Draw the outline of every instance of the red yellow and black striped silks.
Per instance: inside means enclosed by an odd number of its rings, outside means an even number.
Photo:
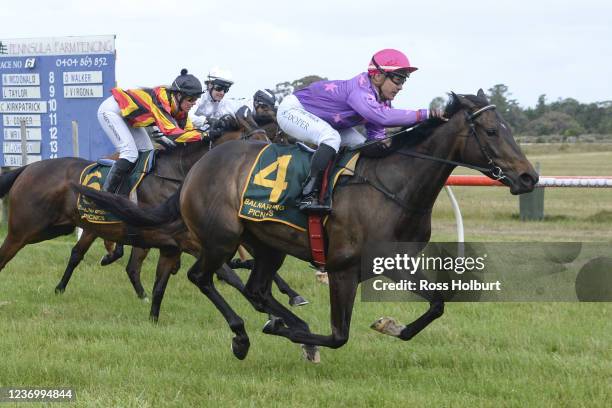
[[[121,110],[121,114],[128,122],[132,127],[145,127],[155,124],[164,135],[170,136],[177,142],[189,142],[200,141],[202,137],[200,132],[194,129],[193,125],[186,112],[180,111],[176,105],[175,101],[170,96],[166,88],[161,87],[150,89],[141,89],[125,90],[118,88],[113,88],[111,91]]]

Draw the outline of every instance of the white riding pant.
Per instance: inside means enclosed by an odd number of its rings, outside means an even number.
[[[98,121],[112,143],[119,153],[119,158],[125,159],[134,164],[137,160],[139,151],[153,150],[153,145],[145,129],[141,128],[130,127],[127,122],[121,115],[120,109],[113,95],[104,101],[100,106],[97,113]]]
[[[278,124],[282,130],[291,136],[301,141],[307,142],[318,146],[323,143],[330,146],[337,152],[340,146],[352,146],[362,143],[367,139],[360,133],[352,128],[337,130],[332,127],[329,123],[305,110],[303,106],[295,95],[289,95],[284,98],[278,107],[277,116],[277,120]]]

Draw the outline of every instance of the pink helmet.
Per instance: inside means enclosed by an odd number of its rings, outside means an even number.
[[[393,49],[384,49],[375,53],[369,63],[368,68],[368,74],[374,74],[379,73],[381,69],[386,72],[393,72],[400,69],[406,69],[409,73],[417,70],[418,68],[411,66],[407,56],[400,51]]]

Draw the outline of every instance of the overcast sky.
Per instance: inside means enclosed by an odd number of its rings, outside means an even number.
[[[203,79],[211,66],[217,65],[232,71],[236,84],[227,96],[249,97],[256,89],[314,74],[334,79],[347,79],[364,70],[372,54],[382,48],[397,48],[405,52],[413,65],[419,67],[396,100],[395,106],[409,108],[426,107],[433,98],[452,90],[459,93],[475,93],[479,87],[487,89],[498,83],[507,84],[513,97],[524,107],[535,105],[539,95],[545,93],[550,101],[562,97],[572,97],[584,102],[612,100],[612,0],[554,1],[523,0],[433,1],[289,1],[116,0],[94,1],[30,0],[24,2],[8,0],[1,5],[0,38],[44,37],[115,34],[117,54],[116,75],[119,87],[151,86],[169,83],[183,67]]]

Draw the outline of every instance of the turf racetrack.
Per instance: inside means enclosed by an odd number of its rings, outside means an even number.
[[[64,295],[54,295],[54,288],[62,274],[75,237],[69,236],[24,248],[0,275],[0,387],[72,387],[77,393],[75,406],[91,407],[282,406],[466,406],[606,406],[612,398],[612,304],[585,303],[517,303],[447,304],[445,315],[408,343],[372,331],[368,326],[381,315],[396,316],[403,324],[412,321],[426,309],[424,303],[355,303],[350,341],[339,350],[321,349],[322,364],[314,365],[303,362],[300,347],[285,340],[260,333],[266,317],[254,311],[240,295],[223,283],[217,285],[245,320],[252,343],[247,360],[237,361],[230,351],[231,333],[222,317],[184,274],[193,260],[185,254],[181,271],[170,280],[157,326],[148,321],[148,304],[137,299],[123,270],[126,260],[102,269],[97,263],[103,253],[101,241],[95,244],[75,273]],[[518,200],[502,188],[457,187],[453,189],[463,210],[467,241],[610,241],[612,237],[612,190],[547,189],[544,222],[518,222]],[[612,175],[612,149],[599,146],[526,148],[531,161],[540,161],[544,175]],[[328,289],[315,282],[313,271],[303,263],[290,258],[281,273],[311,304],[297,310],[316,333],[329,333]],[[455,240],[454,219],[447,197],[442,193],[434,210],[433,241]],[[143,275],[145,287],[151,291],[156,255],[147,261]]]

